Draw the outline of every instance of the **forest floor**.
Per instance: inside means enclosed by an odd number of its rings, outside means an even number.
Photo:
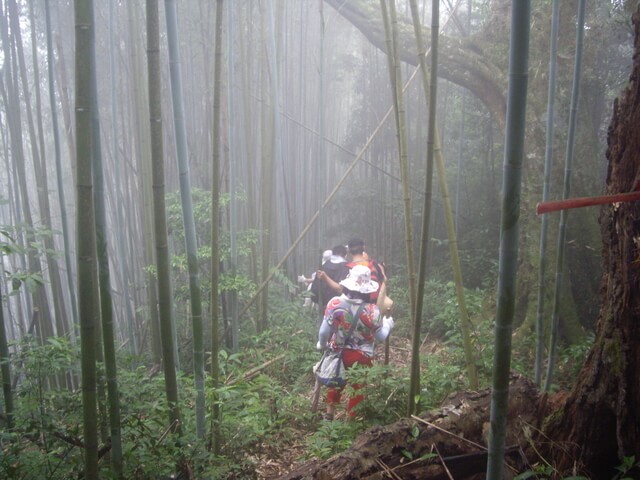
[[[255,471],[260,480],[274,480],[284,476],[306,462],[299,460],[305,457],[307,447],[303,441],[298,441],[294,443],[283,443],[263,445],[264,450],[257,462],[259,466]],[[401,367],[408,367],[408,362],[410,358],[411,346],[410,340],[393,336],[392,346],[389,350],[389,364]],[[320,401],[318,405],[318,417],[323,413],[326,406],[325,399],[327,389],[323,387],[320,394]],[[346,422],[345,408],[346,399],[341,409],[337,409],[334,422]],[[310,382],[308,391],[304,394],[309,400],[310,406],[313,395],[314,384]],[[438,344],[423,345],[423,350],[428,351],[438,348]],[[381,356],[384,352],[378,351],[376,361],[382,361]],[[301,432],[300,437],[302,439],[309,432]]]
[[[275,444],[265,445],[256,470],[257,478],[266,480],[279,479],[287,480],[306,479],[380,479],[387,478],[404,479],[419,478],[450,479],[470,478],[486,470],[486,452],[491,396],[491,389],[453,393],[438,408],[409,419],[402,419],[390,425],[373,427],[360,434],[349,449],[326,460],[314,459],[303,462],[299,460],[306,455],[304,437],[309,432],[301,432],[300,440],[292,444]],[[544,399],[532,381],[515,374],[511,381],[506,439],[508,466],[514,474],[535,468],[535,462],[544,461],[531,451],[532,439],[539,436],[542,421],[558,404],[559,398]],[[410,343],[393,345],[390,351],[390,364],[401,366],[410,358]],[[423,346],[428,352],[439,347],[435,344]],[[333,421],[345,421],[344,412]],[[313,385],[309,385],[308,398],[312,396]],[[321,402],[320,411],[325,407]]]

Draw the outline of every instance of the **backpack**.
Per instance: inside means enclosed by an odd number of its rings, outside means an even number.
[[[321,359],[312,369],[318,381],[328,387],[333,388],[341,388],[345,386],[347,381],[345,373],[346,369],[342,358],[344,350],[344,346],[336,351],[329,349],[325,350]],[[344,341],[346,345],[354,332],[360,320],[360,314],[364,308],[364,304],[359,306],[355,314],[352,319],[350,327]]]
[[[312,300],[316,303],[320,303],[321,299],[323,306],[337,294],[331,289],[327,283],[316,278],[311,285]],[[348,268],[346,262],[334,263],[330,262],[326,262],[320,269],[326,273],[331,279],[337,283],[339,283],[346,277],[349,272],[350,268]]]

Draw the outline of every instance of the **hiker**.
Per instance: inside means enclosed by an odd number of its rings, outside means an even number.
[[[378,303],[384,314],[391,314],[391,309],[392,301],[386,297],[386,274],[383,264],[371,259],[365,251],[365,242],[359,238],[354,238],[349,241],[347,247],[351,257],[346,266],[350,269],[357,265],[366,265],[371,271],[371,279],[378,284],[378,289],[370,295],[370,299],[372,303]],[[334,281],[328,276],[318,271],[316,277],[325,282],[334,293],[339,295],[343,292],[343,288],[339,283]],[[378,298],[382,291],[382,293],[379,304]]]
[[[359,238],[353,238],[348,243],[348,247],[351,258],[347,265],[350,269],[357,265],[364,265],[369,267],[372,273],[372,280],[379,283],[379,287],[378,291],[371,295],[371,301],[375,304],[377,301],[379,292],[384,286],[387,280],[384,265],[375,260],[371,259],[365,250],[365,242]]]
[[[371,271],[367,266],[357,265],[352,268],[346,278],[339,283],[343,290],[342,295],[333,297],[327,304],[322,324],[319,330],[319,339],[316,346],[318,350],[330,349],[334,351],[342,351],[342,360],[346,370],[357,364],[370,367],[373,361],[375,341],[382,342],[388,337],[394,325],[393,317],[389,316],[381,316],[380,311],[375,303],[371,303],[371,294],[378,291],[379,284],[371,279]],[[329,420],[334,418],[336,405],[339,404],[343,388],[329,388],[326,399],[327,409],[323,418]],[[349,418],[353,418],[355,414],[354,409],[363,399],[363,394],[357,394],[348,400],[347,413]],[[355,384],[351,387],[357,391],[361,385]],[[357,322],[356,326],[352,328],[352,322]]]
[[[342,245],[337,245],[332,248],[332,254],[329,260],[322,265],[319,270],[323,272],[332,280],[338,284],[346,277],[349,271],[346,258],[348,250],[346,246]],[[327,302],[336,294],[327,283],[319,278],[316,272],[316,276],[311,286],[312,300],[321,307],[323,312]]]
[[[316,271],[314,271],[311,276],[312,277],[307,277],[302,274],[298,275],[298,282],[306,285],[306,291],[311,293],[312,285],[316,278]],[[321,268],[327,262],[331,259],[332,254],[332,250],[325,250],[322,255],[321,264]],[[306,296],[303,305],[304,307],[308,307],[312,306],[312,302],[313,294]],[[317,301],[314,302],[317,303]]]

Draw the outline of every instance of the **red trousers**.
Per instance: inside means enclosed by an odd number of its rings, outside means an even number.
[[[367,356],[358,350],[344,349],[342,359],[346,369],[347,369],[356,364],[371,367],[373,363],[371,358]],[[328,404],[336,404],[340,403],[341,395],[343,388],[338,389],[329,387],[326,400]],[[352,417],[355,416],[354,407],[362,401],[364,397],[361,393],[350,398],[347,407],[347,414]],[[358,384],[355,384],[351,386],[354,390],[358,390],[362,386]]]

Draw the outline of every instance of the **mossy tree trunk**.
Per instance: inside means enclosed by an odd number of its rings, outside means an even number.
[[[549,427],[545,433],[570,447],[550,452],[550,458],[561,467],[570,468],[578,457],[593,478],[612,478],[616,467],[624,456],[638,455],[640,447],[640,386],[638,379],[640,364],[640,323],[637,315],[640,310],[640,269],[638,239],[640,235],[640,204],[636,201],[605,206],[601,211],[600,224],[604,244],[603,251],[602,305],[596,329],[596,341],[560,416]],[[640,177],[640,130],[636,127],[640,122],[640,7],[634,15],[635,32],[635,50],[633,70],[629,85],[614,104],[614,113],[609,129],[607,158],[609,163],[607,177],[607,193],[629,192],[635,188]]]

